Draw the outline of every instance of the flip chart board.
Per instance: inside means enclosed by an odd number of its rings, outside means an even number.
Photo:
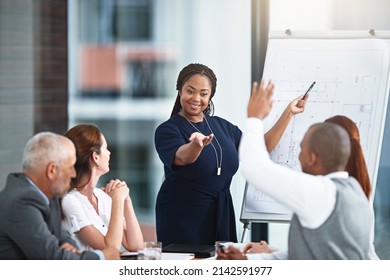
[[[354,121],[358,126],[363,150],[373,188],[376,182],[385,121],[389,89],[389,61],[390,31],[382,31],[377,34],[373,30],[369,31],[298,32],[284,33],[280,31],[274,31],[270,32],[263,74],[265,80],[273,80],[275,84],[274,105],[270,114],[265,120],[266,130],[272,127],[283,111],[292,100],[305,93],[312,83],[316,82],[310,93],[307,105],[304,113],[294,116],[279,143],[270,155],[274,162],[296,170],[301,169],[298,157],[300,150],[300,143],[306,130],[314,123],[321,122],[330,117],[337,115],[345,115]],[[247,184],[245,188],[240,220],[244,223],[256,221],[261,222],[288,222],[291,217],[291,211],[251,185]]]

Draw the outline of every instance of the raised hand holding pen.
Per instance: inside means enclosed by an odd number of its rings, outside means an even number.
[[[289,123],[292,118],[296,115],[303,112],[305,108],[307,102],[308,95],[305,96],[301,95],[290,102],[282,113],[277,121],[271,129],[265,133],[265,137],[267,149],[269,152],[273,150],[279,142]],[[263,89],[265,92],[270,91],[271,88],[269,84],[266,89]],[[272,93],[274,87],[272,83]],[[248,115],[250,118],[249,111],[248,111]],[[254,90],[252,90],[253,95]],[[271,103],[272,106],[272,100]]]
[[[306,104],[307,101],[309,97],[309,93],[317,82],[314,81],[307,90],[304,95],[299,97],[295,99],[290,103],[288,107],[290,108],[292,114],[295,115],[304,111]]]
[[[292,115],[295,115],[304,112],[307,101],[308,97],[309,99],[309,94],[304,97],[300,96],[289,103],[288,107],[291,112]]]
[[[302,100],[307,100],[308,96],[309,93],[316,83],[316,81],[314,81],[310,86],[301,99]]]

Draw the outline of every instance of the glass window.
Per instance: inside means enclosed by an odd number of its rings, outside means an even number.
[[[223,117],[237,125],[244,121],[245,102],[237,102],[237,91],[245,100],[250,91],[250,1],[221,0],[215,1],[202,0],[192,1],[170,0],[84,0],[82,1],[68,1],[69,23],[69,127],[82,123],[93,123],[99,126],[106,138],[111,152],[110,172],[100,178],[99,186],[103,186],[110,179],[117,178],[127,181],[138,218],[141,223],[154,223],[154,211],[156,196],[163,178],[163,166],[155,150],[154,143],[154,131],[158,125],[169,118],[176,96],[176,79],[181,69],[188,64],[194,62],[206,64],[214,70],[218,78],[218,85],[215,99],[216,115]],[[238,218],[245,182],[238,174],[233,181],[232,188]]]

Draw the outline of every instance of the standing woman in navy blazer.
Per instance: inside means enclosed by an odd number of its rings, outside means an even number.
[[[231,181],[239,166],[238,149],[242,133],[240,129],[223,118],[213,116],[214,110],[212,99],[216,91],[217,79],[213,71],[205,65],[199,64],[190,64],[181,70],[178,77],[176,87],[178,94],[170,119],[159,125],[155,132],[155,146],[160,158],[164,165],[165,178],[159,191],[156,203],[156,221],[157,239],[162,242],[164,246],[174,243],[204,245],[213,245],[216,240],[221,240],[237,242],[235,217],[230,189]],[[289,104],[275,125],[265,134],[268,150],[272,150],[278,143],[293,115],[303,112],[308,96],[301,100],[302,95]],[[267,86],[273,88],[271,81]]]

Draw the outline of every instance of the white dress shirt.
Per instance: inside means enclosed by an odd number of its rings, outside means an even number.
[[[240,145],[239,152],[241,163],[241,169],[248,183],[262,191],[277,201],[285,205],[296,214],[300,222],[304,227],[312,229],[317,228],[323,224],[333,211],[336,200],[336,187],[330,178],[348,178],[348,172],[337,172],[329,174],[325,176],[314,176],[290,169],[275,163],[270,159],[269,154],[265,146],[263,122],[257,118],[248,118],[246,122],[246,129],[243,134]],[[282,259],[287,257],[287,253],[278,251],[271,254],[247,254],[248,259]],[[371,241],[372,248],[370,250],[372,254],[376,255]]]

